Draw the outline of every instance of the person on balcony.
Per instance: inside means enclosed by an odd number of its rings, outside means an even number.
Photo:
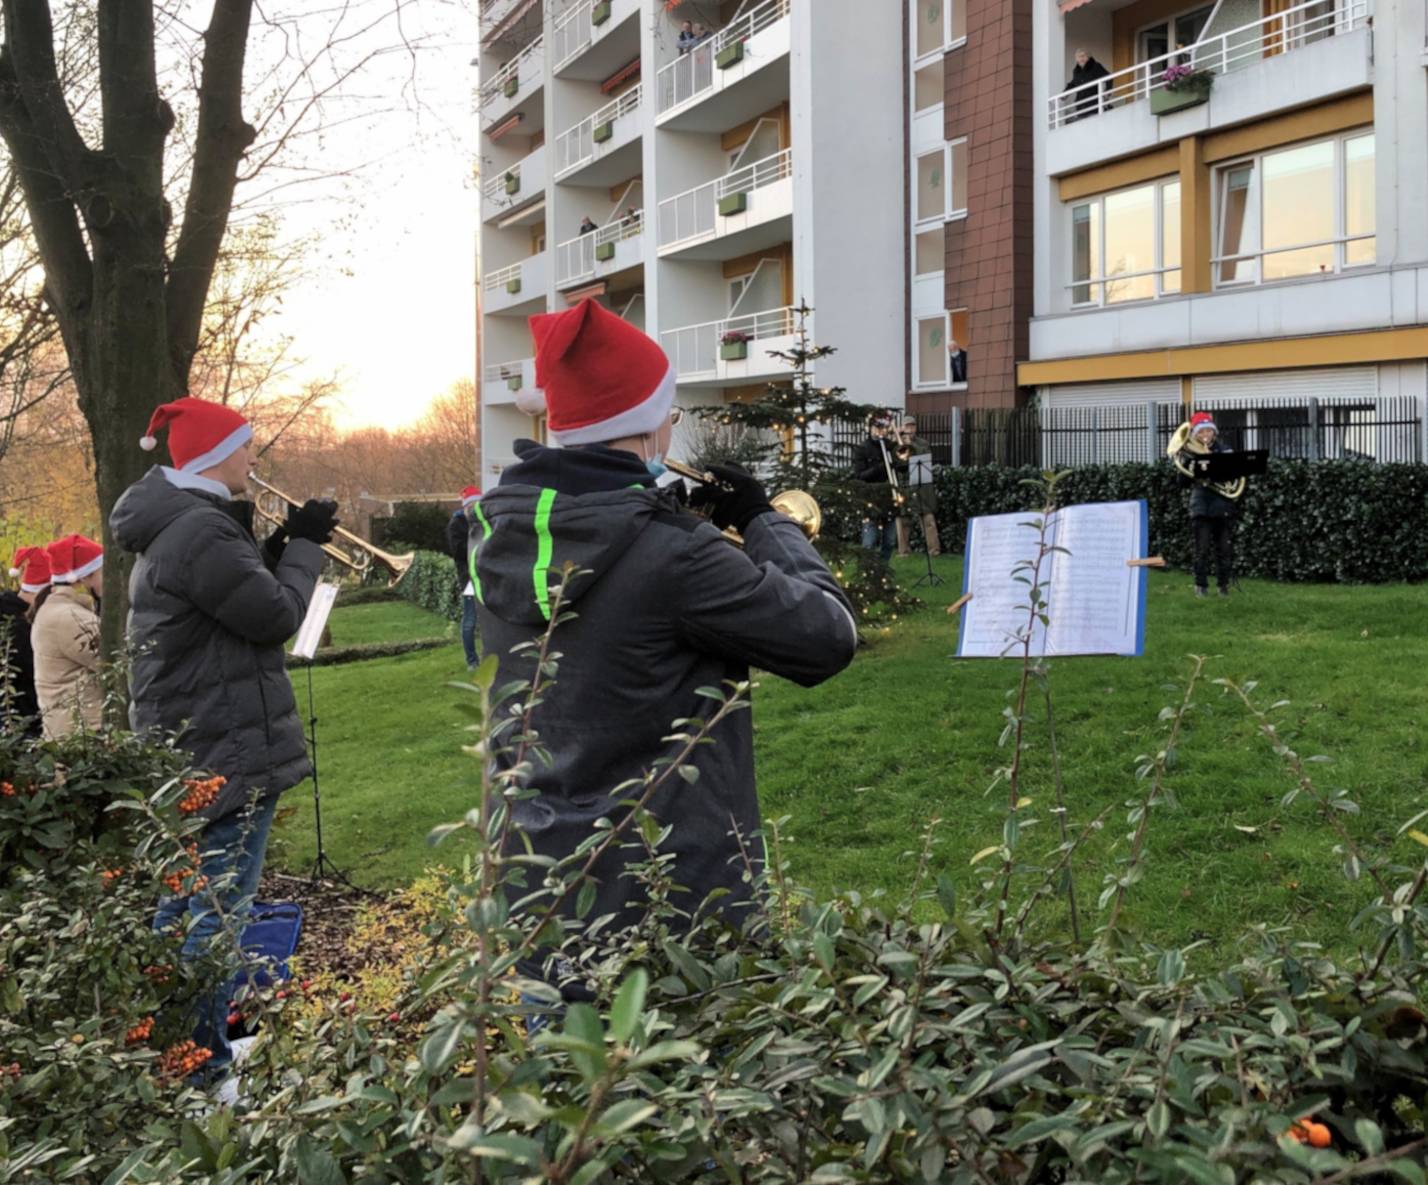
[[[623,221],[626,226],[632,226],[638,223],[642,216],[642,211],[634,205],[630,205],[626,210]]]
[[[1065,89],[1076,93],[1069,99],[1072,110],[1065,122],[1071,122],[1097,114],[1104,108],[1108,84],[1090,85],[1108,77],[1110,72],[1083,49],[1077,49],[1075,55],[1075,65],[1071,78]]]
[[[579,230],[580,235],[584,235],[594,233],[598,228],[591,218],[586,213],[583,217]]]
[[[703,23],[695,23],[693,27],[694,45],[696,46],[702,44],[712,38],[713,34]]]
[[[698,38],[693,29],[692,23],[687,20],[682,22],[680,32],[677,39],[677,48],[680,56],[687,54],[698,42]]]
[[[956,339],[949,339],[948,344],[950,378],[952,383],[963,383],[967,382],[968,364],[966,350],[960,346]]]

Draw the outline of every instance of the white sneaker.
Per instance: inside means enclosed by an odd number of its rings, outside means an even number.
[[[240,1038],[230,1042],[230,1048],[232,1052],[232,1066],[234,1070],[250,1057],[258,1040],[257,1034],[249,1037]]]
[[[238,1069],[251,1055],[258,1039],[257,1035],[233,1040],[230,1044],[232,1056],[228,1074],[212,1089],[211,1094],[214,1107],[236,1106],[243,1098],[241,1079]]]

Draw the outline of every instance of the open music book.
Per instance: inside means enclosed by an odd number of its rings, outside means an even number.
[[[1047,544],[1055,549],[1044,556],[1040,577],[1048,623],[1031,622],[1032,655],[1109,655],[1138,656],[1143,653],[1147,574],[1143,567],[1129,567],[1127,561],[1145,558],[1148,546],[1148,510],[1144,500],[1077,505],[1056,511],[1047,524]],[[1035,562],[1038,549],[1037,511],[973,518],[968,525],[963,592],[971,595],[961,611],[957,657],[1020,656],[1029,620],[1030,570],[1013,571],[1021,562]]]
[[[335,603],[338,592],[338,585],[320,580],[316,585],[304,620],[298,631],[291,653],[296,657],[312,659],[320,645],[321,637]]]

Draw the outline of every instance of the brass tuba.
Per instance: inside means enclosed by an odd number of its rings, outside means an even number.
[[[1208,487],[1227,499],[1236,500],[1242,496],[1246,487],[1246,478],[1240,477],[1228,482],[1206,481],[1202,476],[1210,452],[1194,438],[1191,429],[1191,424],[1187,421],[1176,429],[1167,447],[1167,455],[1176,469],[1186,477],[1196,481],[1204,481]]]
[[[772,508],[794,522],[810,541],[816,540],[821,530],[822,520],[821,508],[815,498],[806,491],[795,489],[778,493],[769,501]],[[664,463],[670,471],[702,484],[720,484],[717,476],[667,458]],[[721,533],[734,545],[741,547],[745,544],[739,533],[730,526]]]
[[[338,527],[331,542],[322,545],[323,552],[335,561],[359,576],[364,576],[374,563],[390,573],[389,587],[395,586],[410,568],[414,560],[414,553],[394,555],[381,550],[357,534]],[[302,503],[251,473],[248,478],[258,491],[254,499],[256,516],[276,527],[285,526],[287,506],[298,506]]]

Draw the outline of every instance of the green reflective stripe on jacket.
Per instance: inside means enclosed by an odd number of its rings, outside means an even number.
[[[543,487],[537,504],[534,525],[537,538],[537,555],[533,573],[533,581],[536,602],[546,620],[550,620],[550,593],[548,585],[548,575],[553,552],[553,541],[550,531],[551,513],[557,490]]]
[[[480,544],[476,548],[469,549],[468,564],[474,596],[477,601],[484,604],[481,589],[481,584],[477,571],[477,563]],[[483,533],[481,543],[489,538],[492,532],[490,525],[478,501],[474,506],[475,515],[482,528]]]

